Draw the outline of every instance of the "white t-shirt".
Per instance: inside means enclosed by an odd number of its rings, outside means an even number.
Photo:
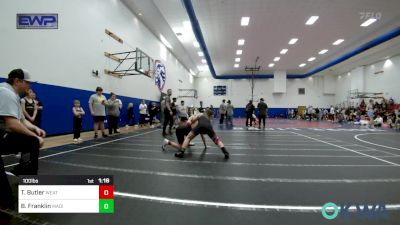
[[[374,120],[375,124],[381,124],[382,126],[383,122],[383,118],[382,117],[378,117]]]
[[[15,91],[12,86],[7,83],[1,83],[0,86],[0,131],[5,131],[9,132],[10,131],[8,127],[6,127],[5,121],[3,117],[8,116],[13,117],[21,121],[25,120],[21,107],[20,100],[18,95]]]
[[[335,110],[332,106],[332,108],[330,108],[330,114],[335,114]]]
[[[147,114],[147,105],[145,104],[140,104],[139,107],[140,114]]]
[[[91,95],[89,100],[89,104],[93,105],[92,106],[93,112],[94,112],[94,116],[106,116],[105,105],[102,104],[103,101],[106,101],[106,97],[103,95],[97,95],[96,93],[92,95]]]

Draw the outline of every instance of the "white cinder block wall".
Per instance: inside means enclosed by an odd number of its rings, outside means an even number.
[[[325,94],[323,77],[314,77],[311,79],[289,79],[286,83],[287,88],[286,93],[274,93],[274,79],[256,79],[255,82],[254,96],[255,100],[263,97],[270,108],[288,108],[311,104],[316,107],[327,107],[335,102],[335,96],[331,94]],[[195,77],[195,85],[199,93],[199,100],[203,101],[206,106],[210,105],[217,106],[221,103],[222,99],[230,99],[235,106],[239,108],[244,108],[251,96],[250,81],[246,79],[232,80],[221,80],[213,79],[211,75],[204,77]],[[213,96],[213,85],[227,85],[227,96]],[[305,88],[305,95],[298,95],[298,88]]]
[[[144,76],[125,77],[120,79],[103,74],[104,68],[113,69],[114,62],[103,55],[105,51],[109,52],[128,51],[137,47],[141,49],[154,59],[160,59],[166,64],[167,80],[164,91],[169,88],[173,89],[177,95],[177,89],[182,87],[193,88],[189,73],[161,43],[136,17],[120,0],[51,0],[37,0],[33,1],[19,0],[3,0],[0,9],[2,21],[0,23],[0,42],[1,50],[0,59],[1,63],[0,72],[0,77],[6,77],[10,70],[19,67],[29,70],[40,83],[76,88],[86,90],[94,90],[96,86],[102,86],[105,92],[114,92],[120,95],[158,101],[161,93],[154,84],[154,80]],[[59,30],[16,30],[16,13],[58,13],[59,19]],[[122,45],[104,33],[107,28],[122,38],[126,42]],[[100,71],[100,77],[94,77],[91,73],[92,69]]]
[[[397,104],[400,102],[400,56],[396,56],[386,60],[362,67],[355,68],[348,73],[337,75],[326,75],[331,77],[313,76],[312,80],[308,78],[302,79],[288,79],[286,84],[287,88],[286,93],[282,94],[273,94],[274,84],[273,79],[257,79],[255,83],[254,95],[256,99],[263,97],[271,108],[290,108],[305,105],[312,105],[315,107],[326,107],[343,103],[347,101],[349,91],[355,89],[366,92],[382,92],[386,98],[393,98]],[[195,78],[195,86],[198,90],[200,100],[206,105],[220,106],[222,99],[230,99],[236,107],[244,107],[250,98],[251,94],[250,81],[245,79],[233,80],[221,80],[213,79],[210,74],[201,74],[201,76]],[[227,96],[213,96],[213,85],[227,85]],[[305,95],[298,95],[298,88],[305,88],[306,92]],[[383,71],[383,73],[375,74],[373,73]]]
[[[383,93],[386,98],[393,98],[397,104],[400,102],[400,56],[395,56],[395,57],[369,65],[363,67],[359,67],[354,69],[348,73],[342,74],[336,77],[337,83],[337,90],[336,95],[335,102],[338,103],[346,102],[348,94],[350,90],[358,89],[360,91],[378,93]],[[382,73],[374,74],[377,72],[381,72]]]

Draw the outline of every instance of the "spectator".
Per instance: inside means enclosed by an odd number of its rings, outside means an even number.
[[[38,126],[36,127],[41,127],[42,115],[43,106],[41,101],[38,100],[35,92],[32,92],[32,97],[35,101],[35,105],[37,109],[37,113],[34,121],[34,125]]]
[[[121,115],[121,113],[123,106],[122,100],[119,99],[117,95],[116,101],[120,104],[119,105],[120,117]],[[120,132],[119,127],[119,122],[121,121],[119,117],[118,119],[117,126],[117,131]]]
[[[143,99],[140,105],[139,105],[140,121],[139,123],[141,127],[145,126],[145,119],[148,113],[147,108],[147,106],[144,99]]]
[[[246,106],[245,110],[246,116],[246,127],[249,127],[249,124],[251,128],[252,124],[252,116],[255,110],[255,108],[253,104],[253,101],[251,100],[249,100],[249,102]],[[250,123],[248,122],[249,120],[250,122]]]
[[[118,100],[116,94],[112,93],[111,92],[111,96],[106,105],[107,106],[108,124],[109,135],[112,135],[114,131],[115,134],[121,133],[118,130],[118,125],[120,113],[120,110],[122,102]]]
[[[307,116],[310,122],[312,120],[313,114],[313,108],[310,104],[307,109]]]
[[[260,102],[258,103],[257,107],[259,111],[258,118],[259,119],[258,126],[259,130],[261,127],[261,123],[263,123],[263,129],[265,129],[265,120],[267,115],[268,109],[268,107],[266,103],[265,103],[263,98],[260,98]]]
[[[35,101],[33,97],[34,97],[34,94],[32,90],[30,89],[25,93],[25,97],[20,100],[22,109],[22,111],[25,117],[30,123],[34,124],[37,114],[37,109]]]
[[[226,114],[226,108],[225,99],[223,99],[221,104],[219,108],[219,112],[220,116],[219,124],[223,124],[224,119]]]
[[[169,133],[171,136],[172,132],[173,121],[172,119],[173,113],[171,107],[171,98],[170,98],[172,94],[172,89],[168,89],[167,91],[167,95],[165,97],[165,102],[164,117],[163,130],[162,134],[163,136],[167,135],[165,131],[168,124],[169,124]]]
[[[163,96],[161,101],[160,104],[160,121],[163,126],[165,118],[164,114],[166,106],[166,100],[165,102],[166,96]]]
[[[134,125],[134,112],[133,103],[129,103],[127,107],[127,112],[126,123],[126,127],[131,126],[133,123]]]
[[[85,112],[81,106],[79,100],[74,100],[74,107],[72,108],[73,116],[73,141],[75,144],[80,142],[83,140],[80,138],[80,134],[82,129],[82,116],[85,115]]]
[[[155,103],[156,102],[152,102],[149,107],[149,114],[150,118],[149,120],[151,128],[155,127],[153,125],[153,121],[155,117],[158,112],[158,108]]]
[[[328,119],[333,122],[334,122],[335,118],[335,108],[331,105],[329,112],[329,114]]]
[[[368,104],[366,108],[367,114],[370,120],[372,120],[374,116],[374,101],[371,99]]]
[[[322,110],[317,107],[315,110],[315,114],[317,118],[317,120],[321,120],[322,118]]]
[[[200,113],[204,113],[205,112],[205,108],[203,107],[203,103],[201,100],[199,104],[200,104],[200,108],[199,106],[198,111]]]
[[[377,114],[377,115],[376,119],[372,120],[371,118],[371,127],[381,127],[383,124],[383,119],[380,114]]]
[[[328,109],[325,108],[323,111],[323,118],[324,120],[328,120],[328,118],[329,114]]]
[[[39,149],[43,146],[44,142],[45,132],[33,124],[25,118],[22,112],[19,95],[26,93],[30,88],[30,84],[31,78],[29,73],[21,69],[15,69],[10,72],[6,81],[6,82],[0,84],[0,155],[16,154],[20,152],[23,154],[29,154],[29,161],[26,161],[26,157],[21,157],[18,165],[11,170],[12,173],[18,176],[22,174],[27,175],[36,175],[38,172],[38,165]],[[5,171],[2,157],[0,157],[0,209],[13,209],[14,202],[11,189]]]
[[[173,128],[175,129],[177,124],[178,124],[179,121],[177,119],[177,107],[176,103],[177,99],[175,98],[173,98],[172,101],[171,105],[171,109],[173,114],[172,113]]]
[[[234,113],[234,106],[232,105],[230,100],[227,101],[226,112],[227,117],[226,120],[226,125],[228,126],[230,126],[228,125],[233,126],[233,122],[232,121]]]
[[[359,108],[361,112],[361,113],[363,116],[366,112],[366,104],[363,98],[359,106]]]
[[[396,107],[394,103],[394,101],[391,97],[389,100],[388,107],[387,108],[389,113],[393,113],[395,111]]]
[[[106,99],[106,97],[102,94],[103,90],[100,86],[96,88],[96,93],[90,96],[89,101],[89,109],[94,121],[94,138],[98,138],[98,129],[100,129],[102,133],[102,137],[106,137],[109,136],[105,134],[104,127],[105,115],[106,117],[105,105],[107,104]]]
[[[396,114],[395,124],[395,128],[398,129],[400,129],[400,111],[396,110],[395,114]]]
[[[182,100],[180,105],[177,106],[177,114],[180,119],[180,121],[184,120],[184,121],[188,119],[189,117],[188,113],[188,109],[185,105],[185,102]]]

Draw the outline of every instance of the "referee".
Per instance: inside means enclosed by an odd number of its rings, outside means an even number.
[[[30,88],[31,77],[29,73],[21,69],[15,69],[10,72],[5,83],[0,83],[0,155],[17,154],[21,152],[21,156],[19,164],[13,168],[11,172],[15,175],[36,175],[38,171],[38,163],[39,149],[43,146],[45,134],[43,130],[37,127],[24,118],[20,103],[20,96],[27,92]],[[4,164],[0,156],[0,208],[13,208],[13,203],[12,192],[6,176]],[[24,154],[29,154],[29,160],[25,160]]]

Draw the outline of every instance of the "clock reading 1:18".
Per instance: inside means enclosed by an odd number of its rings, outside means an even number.
[[[103,183],[106,184],[110,183],[110,179],[108,178],[98,178],[99,183]]]

